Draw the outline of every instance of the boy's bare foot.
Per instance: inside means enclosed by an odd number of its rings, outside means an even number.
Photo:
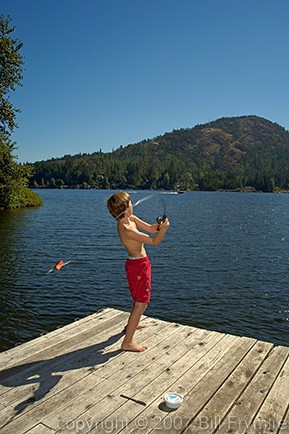
[[[146,328],[146,325],[140,324],[139,324],[136,329],[141,329]],[[126,333],[126,330],[127,326],[125,326],[123,330],[124,333]]]
[[[133,342],[126,344],[127,343],[122,343],[121,348],[122,350],[126,351],[141,352],[146,350],[147,348],[148,347],[139,344],[135,342]]]

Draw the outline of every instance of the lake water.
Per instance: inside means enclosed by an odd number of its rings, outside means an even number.
[[[135,212],[140,218],[153,222],[157,216],[163,213],[162,199],[164,199],[171,226],[160,247],[146,247],[153,266],[152,299],[145,314],[163,319],[217,331],[247,336],[289,346],[289,301],[288,297],[289,269],[289,195],[277,194],[194,192],[186,192],[180,195],[157,192],[131,192],[133,203],[150,194],[154,196],[135,207]],[[107,211],[106,201],[113,191],[83,190],[38,190],[46,205],[37,209],[9,210],[0,212],[0,325],[1,329],[0,350],[4,350],[106,307],[130,310],[131,301],[124,270],[125,252],[118,239],[115,222]],[[47,273],[59,259],[71,262],[58,272]]]

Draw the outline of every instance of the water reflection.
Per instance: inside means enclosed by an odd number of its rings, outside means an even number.
[[[0,212],[0,258],[1,264],[0,305],[0,314],[1,334],[2,344],[4,348],[11,345],[11,341],[17,343],[17,331],[23,322],[25,322],[27,317],[27,312],[26,308],[30,301],[30,295],[19,283],[22,279],[22,264],[23,251],[25,247],[23,238],[21,234],[25,233],[32,210],[7,210]],[[29,240],[24,241],[29,242]]]

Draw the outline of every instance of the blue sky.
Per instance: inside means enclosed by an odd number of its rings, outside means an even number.
[[[18,87],[12,96],[12,102],[22,110],[17,119],[19,127],[12,137],[17,143],[18,162],[32,162],[70,154],[89,153],[101,150],[105,152],[177,129],[191,127],[226,116],[257,115],[279,124],[289,131],[289,4],[288,0],[101,0],[1,0],[0,12],[11,17],[16,29],[14,35],[25,44],[21,52],[25,59],[23,87]]]

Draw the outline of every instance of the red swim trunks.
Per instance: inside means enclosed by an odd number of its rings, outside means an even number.
[[[146,303],[150,302],[151,290],[151,264],[149,259],[147,256],[143,258],[133,259],[127,259],[125,266],[127,279],[132,298],[135,302]]]

